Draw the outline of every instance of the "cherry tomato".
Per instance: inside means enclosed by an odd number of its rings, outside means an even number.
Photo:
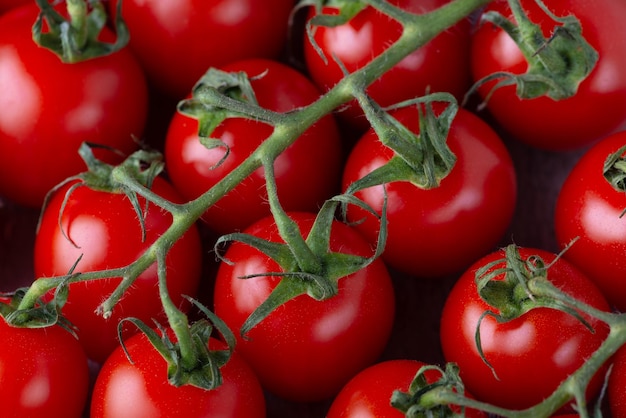
[[[41,328],[21,328],[9,326],[4,319],[0,318],[0,394],[0,401],[3,417],[10,418],[35,417],[56,417],[80,418],[87,401],[89,385],[89,369],[86,354],[77,339],[66,330],[57,325]]]
[[[223,382],[218,388],[208,390],[188,385],[176,387],[167,381],[167,363],[142,332],[124,341],[132,363],[119,346],[105,362],[97,377],[93,391],[91,405],[91,418],[146,417],[190,418],[211,417],[240,417],[261,418],[265,417],[265,399],[258,380],[250,368],[240,356],[235,352],[224,366],[220,368],[222,374]],[[208,345],[212,349],[221,349],[225,348],[221,341],[211,338]]]
[[[278,265],[263,253],[241,242],[233,242],[223,256],[235,264],[221,263],[217,274],[214,292],[214,309],[238,337],[237,350],[254,369],[264,388],[285,399],[296,401],[317,401],[333,397],[353,375],[376,360],[384,348],[389,338],[394,316],[395,298],[389,273],[379,258],[365,268],[338,281],[338,294],[323,301],[317,301],[307,295],[301,295],[289,301],[274,311],[242,338],[239,332],[245,320],[268,296],[281,279],[275,276],[262,276],[241,280],[242,276],[281,271]],[[330,250],[365,256],[371,255],[372,248],[358,233],[343,223],[335,222],[332,228]],[[282,242],[272,217],[267,217],[252,225],[245,232],[273,242]],[[306,237],[316,215],[301,212],[290,215]]]
[[[622,418],[626,417],[626,347],[622,347],[615,355],[613,359],[613,364],[608,384],[607,392],[611,415],[612,418]]]
[[[470,112],[460,109],[451,127],[448,137],[448,145],[457,158],[455,166],[437,188],[421,189],[409,182],[397,181],[359,191],[355,195],[381,214],[386,188],[388,233],[387,241],[383,258],[392,267],[418,277],[438,277],[461,271],[477,259],[493,249],[502,237],[511,222],[516,201],[516,176],[511,158],[498,135],[484,122]],[[381,143],[374,131],[370,129],[357,143],[348,157],[343,174],[343,189],[389,161],[394,155],[393,151]],[[348,209],[348,220],[353,221],[365,220],[356,226],[371,242],[375,242],[378,232],[378,221],[358,207]],[[415,133],[419,133],[418,110],[414,107],[398,110],[392,115]]]
[[[85,141],[106,145],[126,153],[136,150],[135,138],[142,136],[147,113],[147,89],[144,75],[137,61],[127,47],[112,54],[73,64],[63,63],[54,53],[35,44],[32,38],[32,27],[39,12],[37,5],[33,2],[2,15],[0,22],[0,111],[0,194],[22,205],[40,207],[48,191],[65,179],[82,171],[84,164],[78,153],[79,145]],[[104,39],[115,36],[105,28],[102,35]]]
[[[472,82],[469,70],[470,46],[469,20],[463,20],[452,28],[441,33],[421,48],[410,54],[367,88],[367,93],[383,107],[405,100],[424,95],[428,92],[444,91],[454,94],[460,101]],[[313,80],[324,90],[328,90],[344,77],[344,73],[337,61],[341,62],[349,74],[363,67],[379,55],[401,36],[402,27],[398,22],[368,6],[346,23],[335,27],[314,26],[314,40],[323,53],[324,59],[314,47],[308,36],[304,36],[304,55],[307,68]],[[449,2],[449,0],[393,0],[389,2],[408,12],[423,14],[434,10]],[[356,104],[338,114],[343,120],[363,131],[369,126],[360,109]],[[323,14],[338,14],[338,9],[327,6],[322,9]],[[309,12],[309,18],[313,17],[315,11],[312,7]]]
[[[131,35],[130,46],[137,56],[155,87],[177,99],[184,97],[196,82],[209,67],[220,67],[230,62],[250,58],[278,58],[283,50],[287,38],[289,17],[295,0],[267,0],[260,2],[256,0],[160,0],[156,1],[134,0],[124,0],[122,4],[122,14]],[[112,15],[117,7],[118,0],[110,1]]]
[[[10,10],[19,6],[24,5],[31,2],[31,0],[0,0],[0,14],[4,13]]]
[[[545,3],[556,16],[574,15],[581,21],[583,37],[597,50],[600,58],[590,75],[580,84],[578,92],[574,97],[558,101],[545,97],[528,100],[520,100],[515,93],[515,87],[511,86],[498,89],[487,102],[488,110],[502,127],[519,140],[541,149],[558,150],[581,148],[611,133],[626,121],[626,75],[617,69],[626,67],[626,27],[623,23],[626,18],[626,3],[620,1],[604,0],[589,2],[574,0],[554,0]],[[472,73],[475,81],[493,73],[502,71],[518,74],[525,73],[528,64],[517,46],[505,32],[488,23],[480,26],[474,34],[472,42]],[[537,5],[535,1],[522,0],[521,3],[532,21],[540,25],[546,37],[552,36],[555,24]],[[486,11],[496,10],[513,20],[507,1],[497,0],[487,6]],[[487,94],[491,85],[486,85],[480,90],[483,97]]]
[[[621,147],[626,146],[626,132],[612,135],[601,141],[584,153],[565,180],[557,200],[555,212],[555,232],[559,243],[563,248],[573,242],[563,256],[582,271],[597,284],[611,304],[619,310],[626,310],[626,288],[622,279],[626,273],[626,262],[622,261],[626,245],[626,220],[622,215],[626,205],[624,193],[614,189],[604,176],[603,171],[605,160],[612,154],[618,152]]]
[[[72,192],[61,213],[61,206],[70,183],[56,192],[42,213],[41,224],[34,243],[34,271],[37,278],[66,275],[76,263],[75,272],[87,272],[123,267],[131,263],[144,253],[155,240],[170,226],[172,218],[170,214],[153,204],[148,205],[145,215],[145,240],[136,213],[125,194],[96,191],[85,186],[79,187]],[[69,284],[70,295],[62,313],[78,328],[78,335],[89,357],[100,364],[119,344],[117,336],[117,325],[121,318],[132,316],[151,324],[152,318],[165,319],[158,291],[157,265],[153,265],[141,274],[114,309],[110,318],[106,319],[96,313],[96,309],[120,284],[121,278],[85,281]],[[201,245],[197,228],[191,228],[176,242],[167,255],[167,270],[168,290],[175,304],[180,305],[183,300],[182,295],[194,296],[197,291],[201,266]],[[180,195],[164,180],[157,177],[152,188],[154,192],[171,201],[181,202]],[[145,207],[145,200],[139,197],[141,208]],[[131,327],[127,332],[135,331]]]
[[[208,149],[200,143],[197,133],[198,127],[197,120],[177,112],[170,123],[165,146],[165,155],[168,173],[177,189],[189,199],[196,198],[213,186],[242,162],[272,133],[273,127],[263,123],[241,118],[230,118],[221,123],[210,137],[220,139],[228,146],[228,156],[220,165],[215,166],[224,156],[225,151],[223,147]],[[278,194],[285,210],[297,210],[316,211],[324,201],[338,192],[342,158],[341,141],[333,116],[326,116],[312,126],[274,161]],[[264,76],[250,81],[260,106],[278,112],[286,112],[311,103],[320,97],[320,92],[305,76],[293,69],[276,61],[256,59],[240,61],[226,66],[222,70],[230,72],[245,71],[249,77]],[[202,218],[214,232],[225,233],[243,229],[255,221],[270,214],[265,187],[264,169],[260,168],[208,210]]]
[[[392,418],[401,418],[405,416],[401,411],[393,407],[390,403],[393,392],[397,390],[404,392],[408,392],[411,383],[420,369],[427,364],[414,360],[397,359],[384,361],[373,365],[361,371],[348,382],[334,399],[326,417],[331,418],[377,418],[381,417]],[[431,384],[439,380],[441,376],[436,370],[430,370],[425,373],[426,381]],[[486,417],[485,413],[475,410],[466,410],[464,416],[471,418]],[[455,412],[461,412],[461,408],[455,408]]]
[[[579,368],[600,345],[608,334],[608,327],[603,323],[583,315],[594,329],[594,334],[577,318],[569,313],[549,308],[536,308],[511,321],[502,323],[491,316],[485,316],[480,323],[480,338],[484,357],[493,367],[493,372],[479,353],[474,335],[481,316],[487,310],[493,310],[478,294],[475,279],[476,270],[505,257],[505,250],[499,250],[480,259],[461,276],[450,292],[443,308],[440,326],[441,344],[446,362],[456,362],[460,368],[460,375],[467,389],[480,400],[511,409],[522,409],[535,405],[551,394],[563,380]],[[519,253],[523,261],[534,255],[541,257],[546,265],[553,263],[548,269],[547,276],[551,283],[574,297],[599,309],[609,311],[608,303],[594,283],[564,259],[544,250],[529,248],[520,248]],[[593,397],[602,385],[604,374],[601,370],[595,376],[588,388],[588,397]],[[489,271],[505,267],[502,261],[492,266]],[[497,280],[504,278],[499,273]]]

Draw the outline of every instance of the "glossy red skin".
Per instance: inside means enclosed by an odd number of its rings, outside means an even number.
[[[477,259],[492,250],[502,237],[511,222],[516,202],[516,177],[511,157],[497,134],[484,122],[470,112],[460,109],[452,125],[448,140],[449,147],[457,157],[456,165],[438,187],[427,190],[421,189],[408,182],[393,182],[386,184],[388,233],[387,241],[383,258],[392,267],[418,277],[439,277],[461,271]],[[389,161],[394,155],[392,150],[382,145],[374,131],[370,129],[357,143],[351,152],[344,167],[342,186],[344,191],[352,183]],[[352,221],[365,220],[356,226],[372,243],[376,241],[380,223],[374,217],[352,206],[348,211],[348,219]],[[356,193],[357,197],[382,214],[384,199],[383,186],[375,186]],[[417,109],[413,107],[403,109],[393,115],[415,133],[419,132]]]
[[[466,19],[451,28],[441,33],[424,46],[413,52],[367,88],[368,94],[381,105],[385,106],[416,97],[422,96],[428,92],[445,91],[452,93],[460,100],[471,84],[471,78],[469,70],[470,26]],[[314,39],[327,58],[326,63],[314,48],[307,36],[304,37],[304,55],[307,68],[313,80],[324,90],[328,90],[343,78],[342,68],[331,58],[334,54],[350,73],[362,68],[385,50],[400,37],[402,29],[400,24],[368,6],[347,23],[333,28],[316,27]],[[421,14],[434,10],[449,2],[448,0],[392,0],[391,3],[406,11]],[[364,132],[369,126],[360,109],[355,103],[348,109],[338,113],[342,120]],[[322,10],[326,14],[336,13],[336,9],[327,6]],[[311,18],[315,13],[312,7],[307,17]]]
[[[209,67],[219,67],[231,62],[249,58],[279,58],[287,40],[289,16],[295,0],[207,0],[123,0],[122,13],[131,35],[130,46],[137,56],[155,87],[175,98],[183,98]],[[112,0],[109,5],[113,15],[118,1]]]
[[[31,0],[0,0],[0,14],[4,13],[12,9],[26,4],[31,3]]]
[[[548,6],[558,15],[574,14],[581,21],[584,37],[598,51],[600,58],[596,66],[588,78],[582,82],[575,97],[557,102],[547,97],[530,100],[517,99],[514,86],[500,89],[488,101],[488,109],[502,127],[519,140],[532,146],[549,150],[570,150],[584,147],[611,133],[626,122],[626,77],[622,70],[626,65],[626,27],[623,23],[626,18],[626,3],[612,0],[589,1],[569,0],[552,0]],[[527,64],[518,48],[503,31],[497,30],[490,24],[485,24],[474,33],[472,44],[472,70],[474,81],[499,70],[518,74],[526,71]],[[522,0],[522,4],[532,20],[540,24],[546,36],[550,37],[555,23],[548,20],[532,0]],[[489,4],[487,10],[498,10],[506,16],[510,15],[506,1],[498,0]],[[480,94],[485,95],[488,89],[482,89]]]
[[[87,401],[89,382],[88,361],[80,343],[70,333],[59,326],[32,329],[10,327],[1,317],[0,319],[0,397],[3,417],[10,418],[35,417],[57,417],[80,418]]]
[[[613,358],[613,364],[610,375],[607,390],[608,401],[612,418],[622,418],[626,417],[626,347],[622,347],[615,355]]]
[[[339,293],[332,298],[319,302],[306,295],[299,296],[280,307],[249,332],[243,340],[239,331],[246,318],[263,302],[278,283],[278,278],[265,276],[241,280],[241,276],[281,271],[277,264],[261,253],[244,244],[234,242],[224,256],[236,264],[221,263],[217,275],[214,293],[214,308],[217,315],[224,320],[238,337],[237,349],[253,368],[265,388],[282,398],[298,402],[319,401],[334,396],[353,375],[375,361],[382,352],[389,338],[394,317],[395,301],[391,280],[386,268],[379,258],[364,269],[339,281]],[[330,250],[366,256],[373,250],[356,232],[344,224],[334,223]],[[246,232],[272,241],[281,242],[272,218],[265,218],[249,228]],[[314,218],[314,214],[292,213],[292,217],[304,233],[308,233]]]
[[[103,57],[74,64],[64,64],[54,53],[38,46],[32,40],[31,28],[38,13],[38,7],[34,3],[13,10],[0,18],[0,81],[0,108],[4,110],[0,115],[0,194],[22,205],[40,207],[48,190],[63,180],[84,170],[84,163],[78,153],[79,146],[84,141],[107,145],[128,154],[136,148],[135,138],[142,136],[147,113],[147,89],[144,75],[137,61],[128,49]]]
[[[220,139],[230,147],[229,155],[220,166],[214,167],[224,156],[224,147],[208,150],[199,142],[196,120],[177,112],[170,123],[165,144],[165,159],[170,178],[179,191],[189,199],[194,199],[208,190],[240,164],[273,132],[269,125],[242,118],[228,119],[219,126],[210,137]],[[326,116],[311,127],[275,160],[275,172],[279,197],[285,210],[316,211],[324,201],[338,192],[342,160],[341,141],[334,119],[330,116]],[[224,71],[244,71],[251,77],[267,72],[263,78],[251,81],[259,104],[265,108],[279,112],[285,112],[311,103],[320,97],[320,92],[311,81],[299,72],[276,61],[255,59],[236,62],[224,67]],[[219,233],[226,233],[243,229],[254,222],[270,214],[265,184],[264,170],[260,167],[242,183],[207,210],[202,218],[211,229]]]
[[[94,191],[86,187],[79,187],[71,195],[64,209],[61,221],[62,228],[76,244],[78,249],[62,235],[58,220],[61,204],[67,188],[59,189],[43,212],[41,225],[35,240],[34,253],[34,271],[37,278],[56,276],[67,274],[80,255],[83,255],[74,272],[86,272],[126,266],[138,258],[170,225],[172,216],[153,205],[149,205],[146,217],[146,238],[143,242],[138,218],[125,195]],[[158,293],[158,282],[156,264],[140,275],[115,308],[108,321],[95,313],[96,308],[110,295],[120,282],[119,278],[72,283],[67,304],[63,308],[63,314],[79,329],[78,334],[89,357],[100,364],[118,346],[117,325],[121,318],[132,316],[152,325],[152,318],[165,319]],[[174,245],[168,254],[168,289],[175,304],[182,306],[183,300],[182,295],[194,296],[197,292],[201,267],[201,245],[198,230],[192,227]],[[152,190],[156,193],[172,201],[180,201],[180,197],[171,186],[160,178],[156,178]],[[129,335],[137,330],[133,327],[128,326],[124,335]]]
[[[405,416],[403,413],[391,406],[390,400],[394,391],[398,390],[408,392],[411,383],[419,370],[427,364],[414,360],[397,359],[399,360],[389,360],[375,364],[363,370],[355,376],[344,386],[331,405],[326,418],[401,418]],[[434,383],[442,376],[437,372],[433,370],[425,372],[428,383]],[[487,417],[482,411],[473,410],[465,410],[465,416],[469,418]],[[459,408],[456,412],[461,412]]]
[[[600,345],[608,334],[608,327],[603,323],[585,316],[596,331],[592,334],[580,321],[569,314],[548,308],[540,308],[530,311],[521,317],[506,323],[499,323],[489,315],[482,320],[480,328],[481,341],[484,355],[494,368],[499,380],[497,380],[479,355],[475,341],[475,332],[480,315],[491,308],[477,295],[474,271],[505,256],[502,249],[480,259],[461,276],[450,292],[443,308],[440,324],[441,343],[445,360],[459,364],[461,377],[467,390],[480,400],[510,409],[522,409],[533,406],[551,394],[562,381],[579,368]],[[549,269],[548,278],[555,285],[572,296],[601,310],[609,310],[608,303],[597,287],[585,276],[561,257]],[[551,263],[557,256],[546,251],[532,248],[520,248],[522,260],[537,254],[547,263]],[[600,370],[589,385],[587,394],[590,399],[598,393],[603,381],[605,370]],[[493,268],[504,267],[503,262]]]
[[[626,196],[612,187],[603,175],[603,166],[607,157],[626,145],[626,133],[617,133],[602,140],[584,153],[565,180],[558,197],[555,210],[555,234],[562,249],[576,239],[575,243],[562,255],[587,275],[603,292],[611,304],[620,311],[626,310],[626,283],[623,278],[626,274],[626,263],[623,258],[626,247],[626,220],[621,216],[626,206]]]
[[[167,363],[155,349],[144,334],[140,333],[124,342],[134,363],[130,363],[121,347],[115,350],[103,365],[96,380],[92,396],[90,418],[147,417],[190,418],[213,417],[236,418],[240,417],[261,418],[266,417],[264,396],[258,380],[250,368],[238,354],[234,353],[227,364],[220,369],[223,377],[222,385],[211,391],[187,385],[176,387],[167,382]],[[224,343],[212,338],[209,343],[212,349],[224,349]]]

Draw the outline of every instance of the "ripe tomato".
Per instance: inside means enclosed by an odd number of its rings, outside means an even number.
[[[31,2],[31,0],[0,0],[0,14],[4,13],[10,10],[19,6],[24,5]]]
[[[146,417],[155,417],[159,416],[171,418],[229,417],[236,418],[240,417],[261,418],[265,417],[265,399],[258,380],[250,368],[240,356],[235,352],[221,369],[223,384],[215,389],[209,390],[187,385],[176,387],[167,381],[167,363],[142,332],[130,338],[124,343],[132,360],[132,364],[121,347],[118,347],[104,363],[97,377],[93,391],[91,405],[91,418]],[[225,349],[224,345],[221,341],[211,338],[209,342],[210,349]]]
[[[626,219],[621,215],[626,207],[625,194],[613,188],[603,175],[605,160],[626,144],[626,131],[607,137],[585,152],[568,175],[559,193],[555,210],[555,231],[559,244],[564,248],[577,238],[576,242],[564,253],[564,258],[576,266],[595,282],[612,305],[622,311],[626,310],[626,287],[623,279],[626,274],[626,264],[623,260],[623,255],[626,250]]]
[[[209,67],[220,67],[230,62],[250,58],[278,58],[287,40],[289,16],[295,0],[214,0],[210,1],[200,0],[124,0],[122,4],[122,14],[131,35],[130,46],[137,56],[155,87],[177,99],[184,97],[196,82]],[[113,15],[118,1],[111,0],[110,9]]]
[[[0,401],[3,417],[10,418],[58,416],[80,418],[87,401],[89,382],[89,371],[87,358],[80,343],[69,332],[57,325],[44,328],[18,328],[7,325],[4,319],[0,318],[0,396]]]
[[[424,95],[428,92],[445,91],[453,94],[460,100],[471,84],[469,68],[470,37],[468,20],[463,20],[452,28],[441,33],[424,46],[410,54],[367,88],[367,93],[383,107],[405,100]],[[402,27],[398,22],[379,12],[371,6],[368,6],[346,23],[335,27],[314,27],[314,39],[326,58],[326,63],[313,46],[308,36],[304,36],[304,56],[307,68],[313,80],[324,90],[328,90],[343,78],[344,73],[333,57],[340,61],[350,73],[362,68],[380,54],[401,36]],[[449,0],[393,0],[389,3],[409,12],[421,14],[434,10],[449,2]],[[348,109],[337,114],[352,126],[364,131],[369,126],[360,108],[355,104]],[[338,9],[327,6],[322,9],[323,14],[338,14]],[[314,16],[315,9],[311,7],[308,18]]]
[[[594,329],[594,334],[571,314],[548,308],[536,308],[511,321],[502,323],[490,316],[485,316],[480,324],[481,346],[486,359],[493,367],[498,378],[480,356],[475,339],[475,334],[481,315],[488,310],[493,310],[478,294],[475,279],[476,270],[505,257],[505,250],[499,250],[480,259],[461,276],[449,294],[442,311],[440,328],[441,344],[446,362],[456,362],[460,368],[460,375],[467,389],[480,400],[510,409],[523,409],[538,403],[551,394],[562,381],[579,368],[600,345],[608,334],[608,327],[603,323],[584,316]],[[562,258],[556,259],[556,255],[542,250],[530,248],[520,248],[519,252],[523,261],[534,255],[540,256],[547,265],[554,262],[548,269],[547,276],[551,283],[570,295],[601,310],[609,310],[608,303],[596,286],[583,274]],[[588,394],[591,398],[597,393],[603,381],[604,373],[599,371],[588,387]],[[490,271],[504,267],[504,262],[491,266]],[[502,280],[502,273],[495,280]]]
[[[401,360],[389,360],[372,365],[355,375],[342,389],[333,401],[326,417],[331,418],[377,418],[381,417],[390,418],[401,418],[405,415],[389,403],[394,391],[408,392],[410,386],[418,371],[426,364],[415,360]],[[425,373],[426,381],[431,384],[439,380],[440,374],[434,370],[430,370]],[[464,416],[471,418],[486,417],[485,413],[475,410],[466,410]],[[460,407],[454,411],[460,413]]]
[[[137,61],[127,48],[112,54],[73,64],[63,63],[54,53],[35,44],[32,39],[32,27],[40,10],[33,2],[2,15],[0,22],[0,111],[0,194],[22,205],[40,207],[48,190],[63,180],[82,171],[84,164],[78,153],[79,145],[85,141],[107,145],[128,154],[137,147],[133,137],[141,137],[147,113],[147,89],[144,75]],[[102,37],[115,36],[105,28]]]
[[[624,346],[613,356],[613,364],[608,384],[607,393],[612,418],[622,418],[626,417],[626,346]]]
[[[386,184],[388,233],[387,241],[383,258],[392,267],[418,277],[437,277],[460,271],[477,259],[493,249],[507,229],[512,218],[516,200],[516,177],[511,157],[497,134],[484,122],[469,112],[460,108],[448,134],[448,145],[457,158],[456,165],[437,188],[421,189],[409,182],[396,181]],[[392,150],[381,143],[374,131],[370,129],[358,142],[348,157],[343,174],[343,189],[389,161],[395,155]],[[375,217],[356,207],[349,207],[348,218],[352,222],[364,219],[357,227],[371,242],[375,242],[378,232],[378,222]],[[354,194],[381,214],[385,196],[383,186],[374,186]],[[393,116],[415,133],[419,133],[418,112],[414,106],[394,112]]]
[[[277,263],[261,252],[241,242],[233,242],[223,256],[235,264],[221,263],[217,274],[214,292],[214,308],[217,315],[224,320],[237,336],[237,350],[254,369],[264,388],[285,399],[297,401],[315,401],[333,397],[353,375],[376,360],[384,348],[390,335],[395,309],[395,298],[390,277],[382,261],[378,259],[363,269],[338,281],[338,294],[323,301],[317,301],[307,295],[301,295],[289,301],[271,313],[243,338],[240,334],[241,326],[251,313],[266,299],[281,279],[276,276],[260,276],[243,280],[242,276],[281,271]],[[343,223],[335,222],[332,228],[330,250],[364,256],[371,256],[371,247],[358,233]],[[245,232],[273,242],[282,242],[272,217],[267,217],[252,225]],[[314,214],[300,212],[290,214],[305,237],[316,219]]]
[[[222,140],[229,148],[229,155],[219,166],[215,166],[224,156],[225,151],[223,147],[208,149],[199,142],[197,120],[177,112],[171,121],[167,135],[165,149],[166,166],[171,180],[180,192],[189,199],[196,198],[221,180],[253,152],[272,132],[273,128],[266,124],[248,119],[236,118],[227,119],[218,126],[210,137]],[[323,202],[338,191],[341,166],[341,140],[333,116],[326,116],[313,125],[291,146],[275,160],[275,171],[279,198],[285,210],[316,211]],[[251,77],[265,75],[251,81],[259,106],[278,112],[286,112],[311,103],[320,97],[320,92],[310,80],[295,70],[276,61],[255,59],[241,61],[225,66],[222,70],[235,72],[244,71]],[[202,218],[211,229],[219,233],[225,233],[243,229],[255,221],[270,214],[265,187],[264,169],[260,168],[208,210]]]
[[[605,0],[590,2],[574,0],[553,0],[546,3],[556,16],[574,15],[581,21],[583,37],[599,52],[599,61],[587,79],[580,84],[578,92],[574,97],[559,101],[545,97],[529,100],[520,100],[515,93],[515,87],[511,86],[498,89],[487,103],[488,109],[500,125],[516,138],[530,145],[544,149],[557,150],[580,148],[607,135],[626,122],[626,75],[617,69],[626,67],[626,27],[623,23],[626,18],[626,3],[621,1]],[[488,23],[477,28],[472,41],[472,71],[474,80],[478,80],[490,74],[502,71],[518,74],[525,73],[528,64],[517,46],[505,32]],[[522,0],[521,3],[532,21],[540,25],[546,37],[550,37],[555,25],[537,5],[535,1]],[[495,10],[512,19],[507,0],[497,0],[490,3],[485,11]],[[482,97],[489,91],[490,84],[480,90]]]
[[[75,189],[71,194],[59,218],[63,199],[72,182],[56,192],[43,212],[34,247],[34,271],[37,278],[65,275],[80,258],[74,272],[88,272],[127,266],[143,254],[149,247],[171,224],[172,215],[152,204],[148,206],[145,215],[146,236],[143,240],[139,220],[128,198],[123,194],[96,191],[85,186]],[[141,274],[114,309],[108,320],[97,314],[96,309],[114,290],[120,283],[121,278],[115,278],[74,283],[70,284],[70,295],[62,312],[78,329],[78,335],[89,357],[96,362],[102,363],[119,344],[117,336],[117,326],[120,319],[132,316],[150,324],[152,318],[165,319],[158,293],[157,265],[153,265]],[[198,231],[192,227],[173,246],[167,256],[168,289],[173,300],[179,306],[183,300],[182,295],[194,296],[197,291],[201,266],[201,245]],[[157,177],[152,188],[154,192],[171,201],[180,202],[181,198],[165,180]],[[139,197],[140,204],[144,207],[146,201]]]

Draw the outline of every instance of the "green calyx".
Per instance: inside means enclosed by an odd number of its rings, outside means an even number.
[[[489,263],[476,271],[475,276],[478,295],[494,310],[486,310],[480,317],[475,334],[476,345],[485,363],[495,372],[486,358],[482,350],[480,335],[480,324],[485,317],[490,316],[496,319],[500,323],[508,322],[516,319],[534,309],[541,308],[556,309],[571,315],[581,322],[590,332],[594,332],[593,328],[580,312],[569,304],[566,296],[557,297],[560,293],[550,282],[548,278],[548,271],[551,265],[546,263],[538,256],[532,256],[527,259],[522,259],[517,246],[513,244],[506,247],[504,258]]]
[[[107,22],[107,14],[104,6],[100,0],[66,0],[68,14],[69,18],[66,18],[56,11],[52,5],[46,0],[36,0],[40,13],[32,29],[33,39],[37,44],[54,52],[65,63],[75,63],[108,55],[120,50],[127,45],[130,37],[128,29],[122,18],[121,10],[122,0],[118,1],[115,22],[116,38],[112,43],[102,41],[98,39]],[[44,20],[48,29],[44,32]]]
[[[459,369],[457,365],[453,363],[447,363],[445,369],[432,365],[427,365],[420,368],[410,385],[407,392],[397,390],[392,394],[391,405],[395,408],[404,413],[406,418],[418,418],[439,417],[444,418],[465,416],[464,412],[464,408],[459,407],[461,413],[456,413],[450,408],[451,400],[457,398],[462,399],[464,394],[464,387],[459,374]],[[428,383],[425,374],[434,370],[440,374],[440,378],[432,383]]]
[[[603,170],[603,175],[605,178],[611,185],[614,189],[620,192],[626,192],[626,159],[625,155],[626,151],[626,144],[618,150],[607,157],[604,163]]]
[[[124,321],[130,322],[139,328],[146,336],[154,347],[161,355],[167,363],[168,377],[169,383],[177,387],[185,385],[190,385],[207,390],[211,390],[220,386],[223,380],[220,369],[229,361],[234,350],[236,342],[234,335],[225,323],[218,317],[197,301],[191,298],[186,298],[202,311],[207,318],[196,321],[184,329],[180,326],[172,328],[177,336],[188,342],[184,347],[178,342],[172,340],[164,327],[156,322],[156,330],[148,326],[137,318],[126,318],[118,324],[118,335],[128,359],[132,363],[133,359],[123,342],[121,332]],[[218,331],[228,348],[216,350],[209,349],[209,339],[213,336],[214,329]]]
[[[413,133],[385,110],[381,108],[365,94],[358,96],[359,102],[382,144],[394,150],[395,156],[387,163],[350,185],[346,193],[351,194],[365,188],[397,181],[408,181],[420,188],[427,189],[437,187],[453,168],[456,162],[456,157],[447,144],[448,133],[458,109],[456,101],[453,96],[447,93],[435,93],[417,99],[397,104],[394,108],[416,105],[418,110],[419,124],[420,129],[418,134]],[[441,102],[447,105],[437,116],[433,109],[433,102]]]
[[[488,22],[504,30],[516,43],[528,62],[528,71],[524,74],[515,74],[504,72],[494,73],[478,81],[467,94],[467,98],[485,83],[496,80],[497,82],[487,95],[484,103],[499,88],[515,84],[518,97],[522,99],[529,99],[546,96],[556,100],[566,99],[575,95],[580,85],[592,71],[598,60],[598,53],[583,37],[580,21],[573,15],[561,17],[554,15],[541,0],[535,0],[542,10],[556,23],[551,36],[547,38],[544,36],[540,26],[531,21],[523,9],[519,0],[508,0],[517,25],[513,23],[497,12],[488,12],[482,15],[483,22]]]

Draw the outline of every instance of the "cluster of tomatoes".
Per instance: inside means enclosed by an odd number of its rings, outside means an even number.
[[[570,13],[578,17],[584,38],[600,57],[573,97],[519,99],[511,82],[528,69],[527,59],[509,34],[497,26],[496,12],[514,21],[507,1],[456,0],[476,3],[475,11],[399,61],[366,89],[369,98],[413,134],[423,133],[450,114],[446,144],[456,161],[435,187],[421,188],[405,178],[357,189],[344,214],[333,219],[325,236],[321,207],[373,172],[407,163],[381,140],[356,101],[349,101],[313,122],[267,166],[258,167],[236,185],[227,181],[274,132],[271,118],[298,113],[387,50],[403,34],[403,24],[377,9],[425,14],[453,3],[447,0],[411,0],[323,2],[286,0],[113,0],[87,3],[91,18],[80,23],[82,0],[0,0],[0,288],[3,292],[0,327],[0,405],[7,416],[119,417],[126,416],[296,416],[309,417],[403,416],[389,401],[396,390],[408,393],[421,366],[455,363],[469,398],[501,408],[524,409],[539,403],[588,360],[613,330],[596,318],[551,308],[536,308],[513,320],[501,323],[476,288],[476,271],[488,265],[495,278],[504,269],[505,245],[517,243],[519,260],[541,269],[560,290],[602,312],[626,311],[625,261],[626,237],[623,161],[626,120],[626,2],[561,0],[520,2],[528,18],[540,27],[546,40],[538,52],[550,49],[556,37],[576,38],[571,29],[553,30]],[[204,323],[202,303],[233,332],[234,350],[227,335],[211,335],[205,352],[207,364],[220,366],[216,389],[170,384],[188,358],[176,350],[177,329],[169,329],[163,296],[193,322]],[[598,399],[610,364],[601,367],[585,388],[589,404],[600,401],[614,418],[626,416],[626,349],[614,356],[606,398]],[[52,46],[85,45],[97,51],[128,31],[128,45],[91,58],[69,63],[33,41],[33,26],[44,8],[43,32],[59,36]],[[246,119],[206,103],[202,96],[211,76],[219,76],[222,95],[265,109]],[[171,243],[163,239],[206,191],[228,190]],[[149,196],[109,182],[120,163],[146,177]],[[299,247],[287,248],[284,230],[274,219],[283,210],[300,234]],[[247,321],[270,297],[283,302],[251,327]],[[390,106],[436,92],[447,92],[450,101]],[[161,264],[142,265],[157,243],[168,249]],[[22,311],[33,290],[15,292],[35,280],[42,289],[41,298]],[[447,374],[428,367],[423,384],[434,384]],[[111,277],[79,280],[85,273],[110,270]],[[474,84],[493,74],[502,74],[467,96]],[[483,411],[469,407],[465,416],[488,416]],[[62,316],[56,325],[42,324],[59,311]],[[380,257],[373,257],[382,238],[385,246]],[[242,231],[260,241],[240,241]],[[37,327],[11,327],[21,320]],[[558,412],[573,414],[572,403]],[[225,235],[229,245],[214,247]],[[158,333],[140,333],[145,325]],[[296,297],[289,283],[301,290]]]

